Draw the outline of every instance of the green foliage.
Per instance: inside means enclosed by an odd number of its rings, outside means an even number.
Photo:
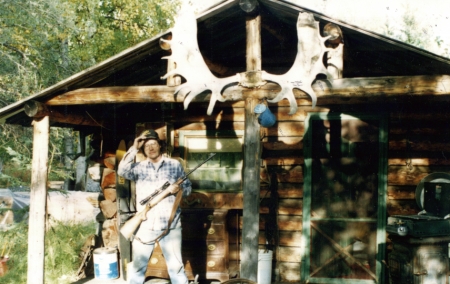
[[[27,96],[39,90],[44,86],[48,86],[57,82],[75,71],[64,69],[61,63],[66,55],[63,50],[64,36],[64,29],[70,28],[65,18],[59,16],[60,7],[54,1],[44,0],[29,1],[25,0],[1,0],[0,5],[0,46],[0,86],[5,100],[12,102]]]
[[[409,6],[407,6],[403,15],[401,25],[398,29],[394,27],[388,22],[385,23],[384,34],[387,36],[417,47],[424,49],[426,49],[430,47],[432,41],[427,31],[426,27],[421,26],[414,13]]]
[[[178,0],[109,0],[105,1],[89,0],[0,0],[0,108],[37,92],[114,55],[127,48],[153,36],[169,28],[178,3]],[[9,177],[11,186],[29,183],[30,177],[32,133],[31,129],[8,125],[0,125],[0,158],[3,162],[3,170],[0,174]],[[64,179],[71,176],[63,166],[63,135],[71,130],[60,130],[52,128],[49,152],[49,171],[50,179]]]
[[[3,165],[0,173],[0,177],[8,178],[10,186],[22,185],[26,185],[30,183],[31,173],[32,146],[32,128],[22,127],[16,125],[0,124],[0,159]],[[49,180],[63,180],[71,176],[64,167],[63,162],[64,152],[63,143],[64,135],[72,135],[71,129],[51,128],[50,131],[49,156]]]
[[[89,223],[67,224],[59,223],[51,228],[46,234],[45,245],[45,283],[72,283],[76,281],[76,272],[81,262],[80,256],[81,248],[87,238],[95,232],[95,223]],[[0,245],[5,248],[5,254],[9,251],[9,256],[10,260],[7,263],[9,271],[1,278],[1,283],[8,284],[27,283],[27,277],[28,225],[23,222],[15,225],[10,229],[0,233]]]
[[[106,1],[84,0],[69,0],[66,4],[72,8],[66,9],[74,12],[69,16],[73,18],[76,29],[68,36],[70,55],[73,61],[78,59],[83,68],[106,59],[129,47],[153,36],[169,28],[172,23],[172,19],[175,12],[177,1],[173,0],[154,0],[150,1],[132,0],[110,0]]]

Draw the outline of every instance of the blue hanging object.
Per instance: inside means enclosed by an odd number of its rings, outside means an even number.
[[[266,106],[265,104],[259,104],[257,105],[256,105],[254,109],[254,113],[260,114],[265,111],[267,107]]]
[[[254,111],[255,113],[259,113],[258,120],[259,124],[264,127],[269,128],[267,127],[272,127],[276,122],[276,118],[275,116],[265,104],[259,104],[255,107]]]

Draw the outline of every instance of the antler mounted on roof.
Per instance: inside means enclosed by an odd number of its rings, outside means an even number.
[[[176,68],[164,75],[161,79],[165,79],[172,75],[179,75],[185,78],[187,81],[176,88],[175,94],[185,89],[188,93],[184,101],[184,108],[186,109],[191,101],[198,95],[207,90],[211,90],[211,97],[207,112],[208,115],[211,115],[216,101],[225,101],[221,93],[224,88],[228,85],[235,83],[237,84],[239,80],[239,76],[233,76],[225,78],[219,78],[214,76],[206,64],[199,49],[197,41],[197,23],[194,12],[187,4],[183,6],[177,17],[174,28],[172,30],[172,41],[161,39],[170,44],[172,51],[172,55],[162,58],[165,59],[171,58],[176,64]]]
[[[241,84],[241,78],[239,74],[225,78],[219,78],[213,75],[204,60],[197,42],[197,23],[194,12],[188,5],[184,5],[178,15],[172,33],[172,40],[160,39],[170,45],[173,54],[162,59],[171,59],[176,63],[176,68],[170,71],[161,78],[165,79],[173,75],[180,75],[187,81],[176,88],[175,95],[183,90],[187,92],[184,102],[185,110],[194,98],[205,91],[211,91],[211,97],[207,112],[209,116],[212,112],[216,101],[226,101],[222,94],[223,89],[232,84]],[[316,104],[317,98],[311,86],[318,74],[325,74],[331,83],[332,77],[323,63],[325,53],[334,49],[325,47],[325,42],[335,35],[330,35],[322,37],[319,30],[319,22],[314,20],[312,13],[300,12],[297,21],[297,32],[298,40],[296,57],[293,65],[287,73],[280,75],[270,74],[262,70],[262,80],[273,81],[281,86],[281,92],[274,98],[267,102],[276,103],[286,98],[290,104],[290,116],[297,111],[297,103],[293,92],[296,88],[302,90],[311,97],[313,108]],[[336,49],[343,49],[340,43]]]
[[[331,82],[332,77],[323,63],[324,54],[333,48],[325,48],[325,41],[332,37],[332,35],[321,37],[319,29],[319,22],[314,20],[313,14],[305,12],[300,12],[297,21],[297,33],[298,39],[297,50],[297,54],[293,65],[287,73],[280,75],[269,74],[263,70],[262,79],[274,82],[281,86],[281,92],[273,99],[267,102],[275,103],[280,101],[285,98],[290,102],[290,115],[294,114],[297,110],[297,105],[293,91],[296,88],[302,90],[311,97],[312,103],[312,107],[315,107],[317,100],[316,94],[311,86],[313,82],[318,74],[325,74]]]

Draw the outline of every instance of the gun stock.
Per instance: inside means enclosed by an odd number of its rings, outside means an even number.
[[[132,218],[125,222],[125,224],[120,228],[120,232],[127,240],[131,240],[130,239],[141,223],[143,221],[146,219],[146,215],[150,208],[150,207],[146,206],[143,210],[134,215]]]
[[[147,212],[158,203],[170,194],[170,192],[166,191],[162,191],[162,193],[161,193],[155,197],[149,202],[146,205],[144,209],[139,212],[125,223],[120,229],[120,233],[129,241],[131,237],[138,228],[141,223],[147,219],[146,216]]]

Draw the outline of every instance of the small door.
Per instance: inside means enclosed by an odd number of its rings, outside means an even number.
[[[306,168],[304,190],[303,222],[304,250],[302,258],[302,281],[310,283],[377,283],[382,276],[381,261],[384,257],[386,206],[386,129],[384,120],[378,117],[319,114],[311,114],[306,124],[305,147],[305,162]]]

